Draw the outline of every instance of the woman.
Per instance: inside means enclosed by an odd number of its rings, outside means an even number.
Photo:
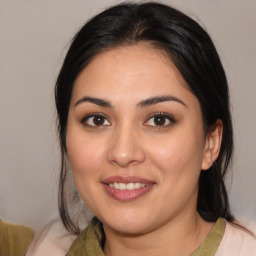
[[[232,125],[229,107],[229,95],[226,77],[217,52],[209,36],[196,22],[173,8],[157,3],[131,4],[125,3],[106,10],[87,22],[76,35],[67,54],[56,83],[56,102],[62,158],[59,205],[61,217],[66,228],[78,236],[68,251],[66,255],[231,255],[256,255],[256,243],[253,237],[241,228],[233,226],[234,218],[230,211],[224,180],[232,155],[233,145]],[[81,233],[72,212],[75,207],[70,204],[79,196],[95,215],[88,227]],[[70,177],[69,164],[77,192],[74,197],[70,195],[69,184]]]

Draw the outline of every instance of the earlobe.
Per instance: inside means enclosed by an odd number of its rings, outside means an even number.
[[[203,170],[207,170],[211,167],[214,162],[218,157],[220,151],[222,139],[223,128],[223,124],[221,120],[219,118],[216,122],[216,123],[213,128],[209,131],[206,137],[204,152],[204,154],[201,169]]]

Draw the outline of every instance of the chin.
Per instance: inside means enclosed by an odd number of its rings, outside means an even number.
[[[102,222],[104,226],[119,233],[129,235],[136,235],[146,233],[148,232],[150,228],[149,227],[148,218],[146,218],[142,216],[131,216],[127,214],[125,215],[121,215],[121,214],[117,217],[113,216],[115,215],[110,216],[110,218],[106,218],[102,219]],[[147,222],[144,221],[147,220]]]
[[[109,228],[113,230],[117,233],[124,234],[122,235],[134,236],[142,234],[147,233],[147,228],[142,225],[140,224],[142,223],[132,223],[132,226],[131,224],[126,222],[121,222],[123,223],[110,223],[110,225],[108,225]]]

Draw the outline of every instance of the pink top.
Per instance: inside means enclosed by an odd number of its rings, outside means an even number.
[[[256,241],[255,237],[254,237],[247,232],[233,224],[228,222],[226,222],[226,229],[216,254],[216,256],[256,256]]]
[[[62,224],[60,220],[55,220],[48,224],[38,238],[34,239],[34,240],[26,256],[64,256],[75,239],[76,237],[69,234],[65,229]],[[221,241],[219,247],[215,256],[256,256],[256,239],[251,235],[242,229],[233,224],[226,222],[225,232]]]

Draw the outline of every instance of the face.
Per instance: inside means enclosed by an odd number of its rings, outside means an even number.
[[[207,165],[205,158],[206,146],[200,106],[198,100],[187,88],[185,83],[176,68],[161,52],[141,44],[141,45],[122,47],[107,51],[96,56],[77,78],[74,84],[68,118],[66,141],[67,149],[75,184],[82,199],[107,228],[124,233],[134,234],[145,233],[169,224],[175,219],[196,213],[196,208],[198,180],[201,169]]]

